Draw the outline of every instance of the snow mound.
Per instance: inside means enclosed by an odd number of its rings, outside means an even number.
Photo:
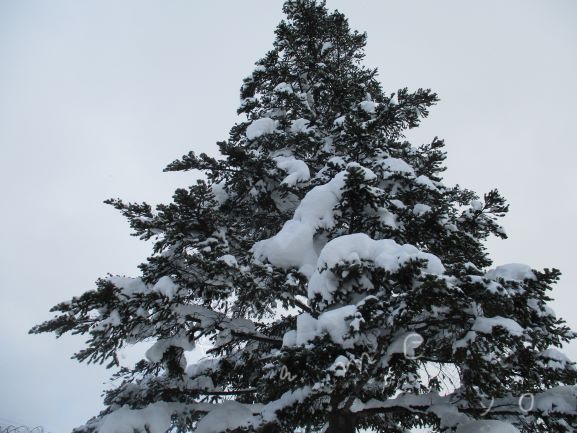
[[[344,348],[352,348],[354,341],[345,337],[350,330],[351,323],[355,318],[357,314],[357,308],[352,304],[321,313],[317,320],[308,313],[301,313],[297,318],[297,329],[286,333],[283,339],[284,346],[290,346],[294,345],[301,346],[305,345],[318,336],[328,334],[333,342],[340,345]]]
[[[263,135],[270,134],[274,133],[276,131],[277,123],[276,121],[268,117],[264,117],[253,121],[247,128],[246,132],[246,136],[249,140],[253,140]]]
[[[472,330],[486,334],[490,334],[493,332],[493,328],[498,326],[503,328],[510,334],[516,336],[522,335],[524,330],[517,322],[511,319],[498,316],[489,318],[487,317],[477,317],[472,327]]]
[[[431,179],[425,175],[421,175],[417,177],[415,181],[419,184],[424,186],[431,190],[437,191],[438,189],[433,183]]]
[[[255,257],[260,260],[268,260],[272,265],[287,269],[294,267],[299,268],[306,265],[315,266],[318,257],[314,247],[313,238],[317,228],[331,228],[334,224],[333,209],[340,200],[345,182],[346,171],[342,171],[326,184],[315,187],[308,192],[295,211],[293,219],[287,221],[279,232],[275,236],[255,243],[252,250]]]
[[[120,289],[123,294],[127,296],[130,296],[137,293],[145,293],[148,289],[147,285],[140,278],[136,278],[119,276],[115,276],[110,275],[106,279]]]
[[[421,216],[432,211],[431,207],[425,204],[419,203],[415,204],[415,205],[413,209],[413,214],[417,216]]]
[[[511,425],[511,424],[496,420],[478,420],[460,426],[457,429],[456,433],[520,433],[518,429]]]
[[[574,370],[575,366],[573,365],[571,360],[564,354],[558,350],[554,348],[549,348],[542,352],[541,352],[539,356],[542,359],[539,361],[540,365],[550,368],[555,369],[564,369],[569,368]]]
[[[290,131],[293,133],[305,133],[309,131],[309,127],[308,126],[310,122],[306,119],[302,118],[300,118],[291,122],[291,127]]]
[[[346,116],[342,115],[344,116],[340,116],[334,120],[334,125],[337,126],[342,126],[344,123],[346,119]]]
[[[184,335],[178,335],[173,337],[164,339],[160,339],[155,343],[145,352],[145,356],[149,361],[157,363],[161,361],[163,357],[165,352],[172,346],[181,348],[186,351],[194,350],[195,344],[189,340],[188,336]]]
[[[332,240],[325,245],[320,254],[317,262],[316,269],[310,279],[308,287],[308,296],[311,300],[319,293],[324,300],[331,302],[333,293],[338,289],[338,278],[329,270],[339,263],[348,262],[359,262],[363,260],[373,261],[376,266],[390,272],[395,272],[410,260],[423,259],[426,263],[424,271],[428,273],[440,275],[444,273],[445,269],[439,258],[432,254],[423,252],[410,244],[400,245],[391,239],[374,240],[364,233],[357,234],[345,235]]]
[[[152,290],[157,292],[161,294],[170,299],[175,295],[179,288],[172,280],[169,276],[162,276],[153,287]]]
[[[528,265],[515,263],[508,264],[502,265],[490,270],[486,273],[486,277],[490,279],[495,280],[501,278],[505,280],[518,281],[522,281],[526,279],[536,280],[536,276]]]
[[[376,104],[372,101],[366,100],[364,101],[362,101],[359,105],[362,110],[369,114],[371,114],[375,113]]]
[[[326,42],[324,42],[321,48],[321,55],[325,53],[327,51],[333,47],[333,46],[332,42],[328,41]]]
[[[294,93],[292,86],[290,84],[283,82],[274,87],[274,92],[283,93],[287,93],[289,94]]]
[[[197,433],[218,433],[230,430],[234,430],[240,427],[246,426],[252,418],[252,412],[244,405],[232,400],[226,400],[218,407],[212,410],[199,421],[194,431]]]
[[[388,157],[388,158],[383,159],[380,163],[383,169],[392,173],[405,173],[411,175],[415,174],[413,167],[403,160],[399,158]]]
[[[98,433],[124,433],[128,431],[147,431],[151,433],[164,433],[170,428],[172,411],[169,403],[163,402],[158,402],[141,409],[131,409],[126,405],[105,416],[100,423],[98,429]]]
[[[296,183],[306,181],[310,179],[310,172],[308,167],[306,163],[291,156],[279,156],[274,158],[278,168],[279,168],[287,172],[288,174],[281,183],[291,186],[294,186]]]

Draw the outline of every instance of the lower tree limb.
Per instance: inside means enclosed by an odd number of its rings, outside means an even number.
[[[330,414],[328,418],[329,422],[329,426],[325,433],[355,433],[357,419],[356,415],[348,411],[338,411]]]

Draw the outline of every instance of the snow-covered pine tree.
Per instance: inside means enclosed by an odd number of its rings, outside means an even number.
[[[117,350],[133,343],[151,341],[145,360],[115,373],[117,386],[105,393],[106,410],[76,431],[101,433],[185,431],[216,433],[228,431],[348,433],[363,428],[381,432],[405,432],[416,426],[437,432],[573,432],[577,427],[576,368],[557,348],[575,336],[547,305],[549,290],[560,274],[557,270],[538,271],[519,264],[493,267],[482,243],[490,235],[506,238],[496,220],[508,210],[497,190],[478,197],[474,192],[442,184],[443,142],[437,138],[416,148],[404,139],[403,131],[418,126],[438,97],[429,90],[383,92],[375,71],[361,65],[366,36],[350,30],[345,17],[312,0],[289,0],[283,5],[287,18],[278,25],[274,45],[242,85],[240,111],[247,119],[231,128],[229,140],[218,143],[222,159],[191,153],[168,166],[166,170],[202,170],[207,177],[190,188],[176,190],[171,204],[158,206],[108,201],[128,218],[136,236],[154,241],[154,250],[137,279],[111,275],[97,281],[97,288],[52,308],[60,314],[30,331],[89,335],[86,347],[74,355],[78,360],[118,366]],[[203,339],[212,345],[204,360],[189,363],[184,355]]]

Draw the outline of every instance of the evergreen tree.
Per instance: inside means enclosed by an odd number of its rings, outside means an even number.
[[[497,221],[509,209],[496,189],[480,197],[468,190],[443,184],[443,141],[436,138],[417,148],[404,139],[403,131],[418,126],[438,97],[429,90],[383,92],[375,71],[362,65],[366,35],[351,30],[344,15],[312,0],[289,0],[283,5],[287,18],[278,25],[273,46],[242,85],[240,112],[247,120],[232,127],[228,141],[218,142],[221,159],[191,152],[168,166],[166,170],[202,170],[206,177],[187,189],[177,189],[170,204],[156,206],[109,200],[129,221],[135,235],[155,243],[138,279],[111,275],[97,281],[97,288],[52,308],[60,314],[30,331],[89,335],[86,346],[74,355],[77,360],[118,366],[117,350],[136,342],[152,341],[145,358],[131,368],[117,368],[116,387],[105,392],[105,410],[76,431],[115,433],[139,431],[161,433],[169,429],[214,433],[229,431],[286,432],[351,432],[363,428],[381,432],[405,432],[417,426],[437,432],[573,432],[577,427],[577,369],[557,348],[576,336],[547,306],[551,286],[560,277],[557,269],[538,271],[519,264],[491,267],[483,242],[489,236],[507,237]],[[212,346],[203,360],[188,364],[185,354],[203,340]]]

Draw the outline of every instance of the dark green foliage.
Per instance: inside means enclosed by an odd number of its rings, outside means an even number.
[[[344,15],[312,0],[289,0],[283,4],[287,19],[279,24],[273,46],[242,84],[240,112],[247,120],[232,127],[228,140],[219,142],[220,158],[192,152],[167,166],[166,171],[202,170],[206,177],[189,188],[177,189],[170,204],[156,206],[107,200],[128,219],[135,236],[154,242],[152,254],[140,267],[142,275],[135,279],[111,276],[98,280],[96,288],[51,309],[59,315],[30,331],[88,335],[87,346],[75,355],[78,360],[118,367],[117,351],[124,346],[148,340],[153,347],[133,368],[120,367],[114,376],[120,384],[105,393],[106,410],[78,430],[92,433],[136,410],[142,426],[127,425],[125,431],[154,430],[148,409],[166,414],[175,431],[206,430],[205,420],[222,419],[224,408],[235,414],[228,430],[270,432],[319,431],[328,423],[328,432],[348,432],[362,428],[383,432],[403,432],[416,426],[449,433],[473,419],[499,419],[513,424],[523,432],[571,432],[577,427],[574,365],[553,349],[576,336],[546,307],[552,285],[560,278],[557,270],[536,271],[517,266],[487,270],[491,263],[483,243],[490,235],[507,238],[498,221],[509,209],[496,189],[483,195],[442,184],[445,155],[440,138],[416,147],[404,139],[403,131],[418,126],[439,98],[429,90],[385,92],[377,80],[377,71],[361,65],[366,35],[350,30]],[[184,356],[197,344],[209,345],[206,360],[192,364]],[[537,403],[526,412],[518,404],[519,396],[531,393]],[[407,349],[405,336],[416,334],[422,343]]]

